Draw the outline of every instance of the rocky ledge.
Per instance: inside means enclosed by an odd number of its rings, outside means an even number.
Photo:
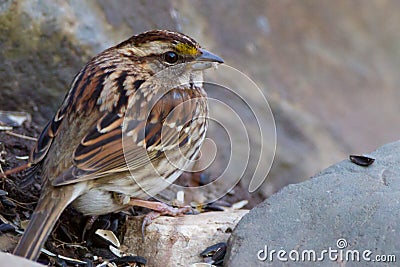
[[[400,141],[383,146],[368,156],[375,159],[374,163],[367,167],[360,166],[349,160],[345,160],[328,168],[305,182],[288,186],[259,205],[244,216],[231,235],[224,266],[316,266],[376,266],[378,261],[385,262],[382,266],[389,266],[400,257],[400,222]]]

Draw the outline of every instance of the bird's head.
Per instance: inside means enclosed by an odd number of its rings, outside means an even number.
[[[200,47],[200,45],[193,39],[181,33],[162,30],[153,30],[134,36],[120,44],[117,47],[124,55],[129,56],[151,72],[156,73],[173,66],[184,65],[187,71],[200,71],[212,67],[214,64],[223,63],[223,60],[217,56]]]

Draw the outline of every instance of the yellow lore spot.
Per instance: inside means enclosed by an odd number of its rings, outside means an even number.
[[[175,46],[175,49],[181,54],[192,55],[196,55],[198,53],[198,49],[195,47],[188,44],[180,43]]]

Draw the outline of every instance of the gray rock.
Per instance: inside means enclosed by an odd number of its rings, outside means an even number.
[[[2,266],[6,266],[23,267],[44,267],[41,264],[34,262],[28,260],[11,254],[0,252],[0,261]]]
[[[377,160],[368,167],[361,167],[348,160],[343,161],[330,167],[306,182],[288,186],[259,205],[242,218],[230,238],[228,252],[226,256],[225,266],[315,266],[375,266],[377,262],[368,262],[362,258],[364,251],[369,258],[374,259],[375,255],[393,255],[400,258],[400,226],[398,222],[400,217],[400,152],[400,141],[383,146],[369,155]],[[329,255],[325,253],[325,260],[316,262],[295,262],[289,259],[289,254],[284,255],[289,260],[285,262],[278,261],[276,252],[271,263],[269,255],[265,261],[258,260],[258,253],[261,258],[265,257],[265,245],[268,249],[268,254],[273,250],[284,250],[288,253],[292,250],[297,250],[300,254],[300,260],[303,250],[315,250],[318,259],[324,249],[343,251],[344,259],[342,263],[338,260],[329,260]],[[346,252],[355,250],[359,252],[360,262],[350,260],[346,262]],[[344,249],[339,249],[340,242],[347,244]]]

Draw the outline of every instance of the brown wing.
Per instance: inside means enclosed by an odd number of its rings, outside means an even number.
[[[98,122],[94,128],[83,138],[77,148],[75,149],[73,157],[73,166],[52,181],[53,186],[58,186],[101,177],[111,173],[123,172],[127,170],[122,144],[122,129],[123,117],[114,113],[106,113]],[[132,147],[139,152],[141,148],[137,147]],[[136,160],[140,161],[140,157]]]
[[[24,177],[21,181],[20,186],[25,187],[33,183],[35,175],[40,168],[43,160],[46,156],[51,146],[52,142],[54,138],[57,134],[61,123],[63,119],[63,115],[60,116],[60,110],[49,123],[45,127],[38,139],[34,148],[31,153],[29,161],[30,168],[25,171]]]
[[[68,114],[69,108],[73,103],[76,99],[79,92],[83,92],[85,88],[89,86],[90,83],[94,77],[94,72],[93,74],[89,74],[86,72],[90,69],[90,65],[88,64],[76,75],[72,83],[70,92],[66,96],[61,107],[53,118],[48,123],[45,127],[38,139],[34,148],[31,153],[30,160],[31,165],[37,165],[41,164],[43,160],[46,156],[51,146],[54,139],[59,133],[60,127],[65,118]]]
[[[74,153],[74,165],[61,175],[53,180],[52,184],[56,186],[68,184],[99,178],[113,173],[129,171],[127,166],[132,170],[148,164],[159,156],[166,149],[176,149],[178,145],[185,145],[189,138],[190,131],[185,130],[191,123],[199,105],[204,105],[204,99],[199,100],[199,92],[192,90],[175,89],[168,92],[152,107],[144,95],[140,94],[133,99],[133,104],[128,107],[132,110],[129,115],[106,112],[93,128],[82,140]],[[144,113],[149,115],[143,117]]]

